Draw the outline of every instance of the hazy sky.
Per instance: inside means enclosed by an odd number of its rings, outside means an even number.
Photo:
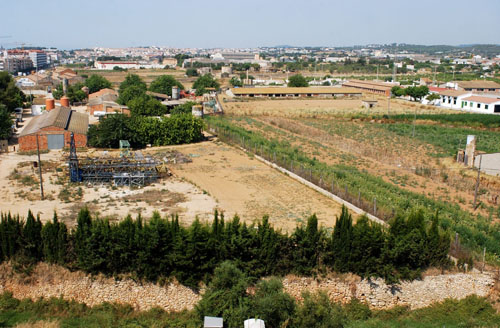
[[[101,46],[118,47],[148,45],[209,48],[220,47],[233,47],[237,48],[280,45],[317,46],[340,46],[376,43],[451,44],[490,43],[500,43],[500,0],[377,0],[254,0],[250,1],[230,0],[79,0],[0,0],[0,36],[12,35],[12,38],[0,38],[0,44],[12,47],[14,42],[23,42],[39,46],[53,46],[61,48],[77,48]]]

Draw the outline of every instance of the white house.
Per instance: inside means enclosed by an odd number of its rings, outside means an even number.
[[[500,114],[500,98],[494,97],[490,97],[473,95],[467,97],[461,98],[460,107],[462,109],[480,113],[486,113],[490,114],[492,113],[496,113]]]
[[[461,107],[461,103],[462,99],[468,97],[472,96],[471,92],[456,90],[447,90],[439,92],[440,98],[440,106],[453,109],[460,109]]]

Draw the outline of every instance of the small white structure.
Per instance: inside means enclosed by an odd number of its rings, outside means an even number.
[[[223,328],[223,318],[217,317],[204,316],[204,328]]]
[[[244,321],[244,328],[265,328],[265,324],[263,320],[259,319],[248,319]]]

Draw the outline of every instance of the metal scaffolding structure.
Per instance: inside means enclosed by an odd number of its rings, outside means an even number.
[[[112,157],[105,155],[101,157],[93,158],[77,158],[73,137],[72,139],[69,160],[70,178],[72,182],[82,182],[94,185],[98,185],[111,184],[115,186],[122,186],[139,187],[153,183],[162,176],[170,174],[168,169],[163,161],[157,159],[149,155],[145,156],[139,151],[120,157]]]

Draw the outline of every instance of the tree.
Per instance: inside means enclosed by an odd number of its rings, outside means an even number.
[[[242,81],[238,78],[234,76],[230,79],[229,84],[230,82],[231,86],[236,87],[242,87],[243,85]]]
[[[294,75],[289,78],[288,87],[308,87],[309,85],[305,77],[300,74],[295,74],[297,75]]]
[[[205,74],[205,75],[198,77],[198,79],[194,82],[193,87],[196,91],[196,95],[198,96],[202,95],[206,92],[206,88],[213,88],[218,89],[220,86],[218,82],[213,78],[211,74]]]
[[[169,95],[170,97],[172,94],[172,87],[175,86],[182,90],[184,89],[184,86],[173,77],[174,76],[168,75],[162,75],[155,79],[151,84],[149,88],[149,90],[155,92]]]
[[[92,75],[87,79],[84,84],[89,88],[89,93],[94,93],[102,89],[109,88],[112,86],[111,82],[102,76],[96,74]]]
[[[249,285],[248,280],[244,273],[231,262],[223,262],[220,266],[215,269],[212,281],[209,284],[207,289],[199,303],[195,307],[196,312],[201,320],[205,316],[212,316],[223,317],[227,327],[239,327],[242,323],[248,317],[250,301],[246,291]]]
[[[84,91],[81,90],[84,84],[78,83],[74,85],[68,85],[66,96],[70,99],[70,103],[79,102],[80,102],[86,98],[87,96]],[[59,99],[64,95],[63,88],[62,84],[59,84],[55,90],[53,91],[53,95],[55,99]]]
[[[25,97],[21,90],[15,85],[15,81],[8,72],[0,71],[0,104],[4,104],[9,112],[13,112],[16,107],[22,107],[23,103],[25,101]]]
[[[166,106],[162,105],[161,102],[156,99],[145,94],[139,96],[130,100],[127,104],[130,110],[133,115],[154,116],[161,116],[167,113],[167,109]]]
[[[197,105],[197,103],[192,101],[189,101],[185,103],[174,107],[170,112],[170,114],[174,115],[179,114],[191,114],[192,112],[192,107],[196,105]]]
[[[429,93],[429,90],[427,86],[420,86],[416,87],[412,86],[404,89],[404,94],[409,96],[413,98],[414,100],[418,100],[419,101]]]
[[[314,294],[307,292],[303,294],[304,302],[298,309],[294,318],[291,326],[299,328],[303,327],[314,328],[343,328],[346,321],[346,316],[341,306],[331,301],[330,300],[325,292],[321,292]]]
[[[132,86],[136,86],[137,87],[145,92],[147,90],[147,86],[138,75],[134,74],[128,74],[123,82],[120,85],[119,92],[120,96],[124,90]]]
[[[404,89],[402,89],[402,88],[398,86],[395,86],[391,88],[391,94],[396,97],[400,97],[404,95]]]
[[[296,306],[294,299],[288,294],[283,291],[283,284],[278,278],[272,278],[268,280],[262,280],[257,284],[255,294],[252,298],[251,307],[254,317],[262,319],[265,321],[266,326],[273,327],[282,327],[283,323],[292,318],[294,314]]]
[[[120,91],[117,101],[119,104],[126,105],[132,100],[146,95],[146,89],[145,89],[140,85],[132,85],[122,90],[124,91]]]
[[[4,140],[10,138],[12,131],[13,120],[10,112],[5,105],[1,104],[0,105],[0,140]]]
[[[110,115],[105,118],[97,125],[90,125],[88,132],[88,142],[92,147],[107,148],[119,148],[119,140],[128,140],[132,148],[142,148],[148,143],[138,130],[141,122],[140,118],[135,119],[122,114],[113,114],[115,115]]]
[[[194,77],[198,76],[198,74],[197,69],[193,68],[188,68],[186,71],[186,75],[189,77]]]
[[[439,94],[435,93],[433,93],[429,94],[426,98],[428,101],[432,102],[432,101],[440,99],[440,98]]]

